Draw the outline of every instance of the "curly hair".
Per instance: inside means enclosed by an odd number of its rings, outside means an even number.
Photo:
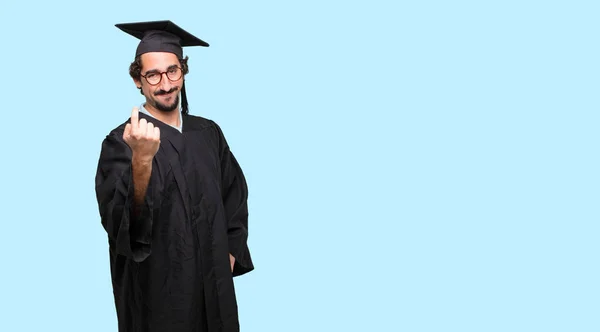
[[[132,63],[130,64],[129,71],[130,76],[134,79],[141,79],[141,72],[142,66],[141,55],[136,57]],[[182,59],[180,57],[179,61],[182,69],[183,75],[184,75],[188,74],[189,70],[187,62],[189,58],[187,55],[186,57]],[[139,88],[141,94],[143,95],[141,88]]]

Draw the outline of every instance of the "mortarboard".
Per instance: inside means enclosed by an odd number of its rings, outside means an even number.
[[[136,50],[136,57],[149,52],[168,52],[176,54],[179,58],[183,58],[183,47],[194,46],[201,46],[208,47],[209,44],[181,28],[169,20],[155,21],[115,24],[115,26],[125,32],[141,40]],[[187,115],[187,100],[185,90],[185,81],[181,89],[182,96],[182,112]]]

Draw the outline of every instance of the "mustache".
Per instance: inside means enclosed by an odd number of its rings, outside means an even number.
[[[178,90],[179,89],[175,87],[170,90],[168,91],[163,90],[159,90],[154,93],[155,96],[166,95],[164,94],[169,94]]]

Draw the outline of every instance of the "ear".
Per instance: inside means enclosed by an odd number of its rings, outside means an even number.
[[[139,78],[135,78],[133,79],[134,83],[138,89],[141,89],[142,85],[142,83],[140,79]]]

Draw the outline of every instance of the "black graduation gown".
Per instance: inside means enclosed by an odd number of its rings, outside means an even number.
[[[247,187],[241,168],[231,152],[220,128],[215,122],[198,116],[183,115],[183,133],[141,112],[139,116],[159,127],[161,132],[161,143],[152,165],[152,172],[141,213],[136,217],[132,206],[134,194],[131,167],[131,150],[122,137],[126,122],[110,132],[103,141],[96,176],[96,192],[102,224],[108,235],[113,290],[120,332],[226,332],[239,331],[238,314],[233,279],[254,269],[247,243],[248,230]],[[230,267],[229,252],[236,258],[233,274]]]

